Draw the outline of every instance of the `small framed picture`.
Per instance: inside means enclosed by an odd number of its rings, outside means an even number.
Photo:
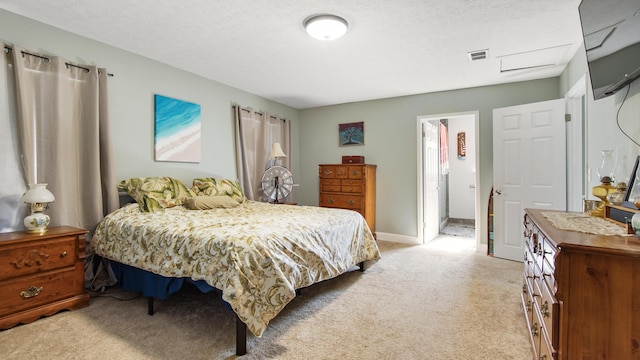
[[[351,123],[339,124],[339,142],[340,146],[364,145],[364,122],[357,122]]]

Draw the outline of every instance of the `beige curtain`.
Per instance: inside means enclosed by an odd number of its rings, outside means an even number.
[[[236,138],[236,159],[238,179],[248,199],[258,201],[265,201],[261,187],[261,179],[265,169],[272,164],[269,160],[272,143],[279,142],[287,158],[281,159],[278,164],[287,167],[293,172],[290,166],[291,162],[291,146],[290,121],[276,117],[264,112],[257,112],[249,108],[244,108],[240,106],[235,106]]]
[[[118,207],[117,185],[114,174],[109,126],[107,95],[107,71],[93,66],[72,64],[58,57],[41,55],[13,46],[11,53],[15,87],[16,119],[21,168],[25,183],[46,183],[56,199],[47,212],[51,218],[51,225],[68,225],[93,230],[102,217]]]
[[[15,116],[14,76],[10,52],[5,48],[5,44],[0,43],[3,47],[4,51],[0,59],[0,175],[0,232],[6,232],[22,230],[26,207],[20,201],[22,195],[27,189],[21,169],[20,153],[17,140],[17,124],[14,120]]]

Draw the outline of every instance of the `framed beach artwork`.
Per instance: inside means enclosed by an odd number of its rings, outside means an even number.
[[[340,146],[359,145],[364,145],[364,122],[358,122],[352,123],[339,124],[339,142]]]
[[[164,96],[160,95],[154,95],[154,112],[155,159],[156,161],[187,162],[199,163],[201,158],[201,110],[200,105]]]

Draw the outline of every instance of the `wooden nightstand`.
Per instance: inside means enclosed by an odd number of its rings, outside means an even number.
[[[86,230],[65,226],[49,228],[47,232],[41,235],[22,232],[0,233],[0,305],[0,329],[10,328],[20,323],[32,322],[43,316],[48,316],[65,309],[71,310],[87,306],[91,297],[84,290],[84,270]]]

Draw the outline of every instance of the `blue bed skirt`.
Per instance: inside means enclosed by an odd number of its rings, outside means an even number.
[[[170,278],[161,276],[151,272],[113,261],[110,261],[111,268],[118,281],[119,285],[123,290],[135,292],[140,292],[146,297],[152,297],[158,299],[164,300],[170,295],[178,291],[183,285],[185,281],[192,283],[203,293],[207,293],[215,289],[203,280],[194,281],[189,278]]]

